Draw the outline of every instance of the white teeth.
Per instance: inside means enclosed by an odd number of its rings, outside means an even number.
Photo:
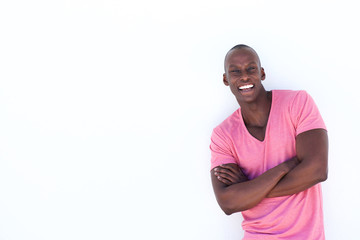
[[[254,85],[252,84],[248,84],[250,85],[246,85],[239,87],[240,90],[252,88]]]

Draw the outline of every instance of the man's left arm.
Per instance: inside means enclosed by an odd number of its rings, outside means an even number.
[[[296,138],[296,155],[300,163],[280,180],[278,184],[271,190],[267,197],[276,197],[290,195],[306,190],[314,185],[327,179],[328,165],[328,140],[327,131],[324,129],[314,129],[299,134]]]

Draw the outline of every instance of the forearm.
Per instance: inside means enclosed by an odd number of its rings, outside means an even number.
[[[321,166],[317,168],[307,162],[303,161],[283,177],[278,183],[267,195],[268,198],[275,197],[285,196],[295,194],[305,190],[320,182],[325,181],[327,177],[327,169]]]
[[[217,196],[219,204],[226,214],[230,214],[250,209],[256,205],[266,197],[270,192],[279,182],[292,168],[294,164],[293,161],[287,161],[267,171],[261,175],[254,179],[247,181],[242,182],[225,187],[221,193]]]
[[[286,175],[268,195],[267,197],[276,197],[295,194],[305,190],[318,183],[327,180],[328,144],[328,139],[326,130],[322,129],[315,129],[299,134],[296,138],[296,155],[300,162],[295,168]]]

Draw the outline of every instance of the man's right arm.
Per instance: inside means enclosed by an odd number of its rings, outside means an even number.
[[[247,210],[253,207],[265,198],[268,194],[286,174],[298,164],[298,159],[293,158],[267,171],[256,178],[249,180],[241,178],[238,183],[230,185],[225,184],[223,181],[219,180],[219,177],[223,168],[215,168],[211,170],[211,176],[213,188],[219,205],[224,212],[228,215],[233,213]],[[229,164],[229,166],[235,167],[237,164]]]

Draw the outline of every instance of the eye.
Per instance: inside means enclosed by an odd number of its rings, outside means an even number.
[[[240,73],[240,70],[238,70],[234,69],[236,70],[232,70],[229,72],[236,73]]]
[[[250,67],[246,70],[251,71],[253,71],[257,68],[253,67]]]

